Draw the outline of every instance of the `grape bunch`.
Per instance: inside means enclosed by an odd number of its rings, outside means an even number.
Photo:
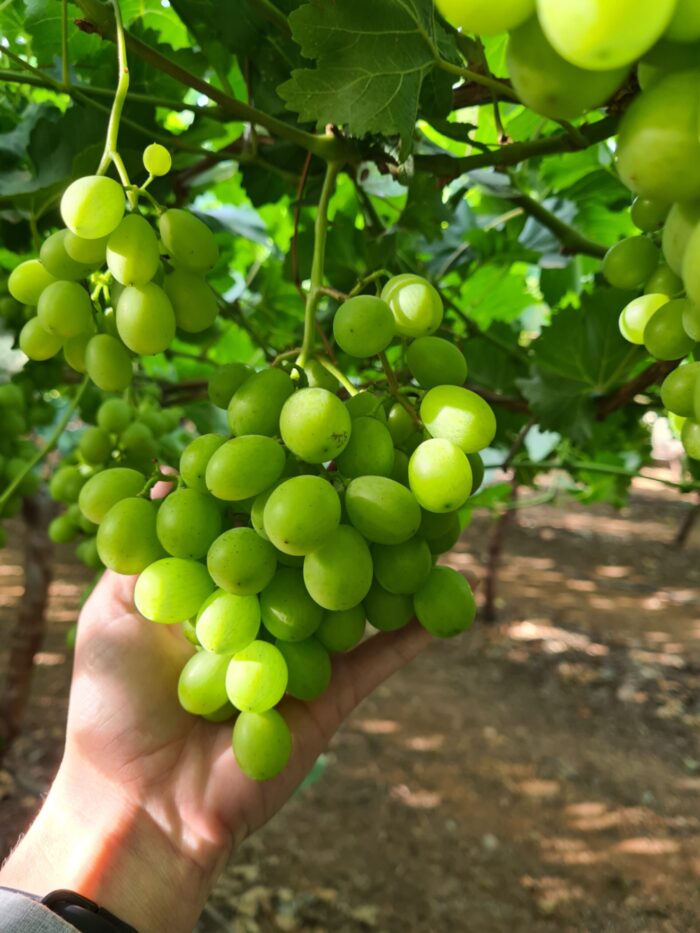
[[[178,331],[193,335],[211,327],[218,313],[217,298],[204,277],[216,262],[218,250],[213,233],[196,215],[181,209],[158,210],[157,232],[138,206],[138,198],[152,178],[169,172],[171,161],[167,150],[155,143],[145,149],[143,159],[149,177],[143,187],[129,192],[131,210],[126,212],[127,198],[123,186],[109,176],[95,175],[78,178],[64,191],[60,207],[65,227],[49,235],[40,248],[39,257],[22,262],[11,273],[7,284],[11,297],[29,310],[24,312],[27,319],[19,334],[19,347],[31,360],[42,361],[55,357],[62,349],[65,362],[77,372],[86,374],[101,390],[115,393],[126,389],[132,381],[134,357],[160,353],[168,348]]]
[[[143,475],[126,466],[105,470],[86,480],[77,499],[83,517],[97,525],[96,550],[104,565],[122,574],[138,574],[134,603],[145,618],[161,624],[181,624],[196,650],[181,671],[178,696],[185,710],[218,722],[236,715],[232,747],[241,770],[258,781],[280,774],[290,756],[292,736],[277,706],[285,695],[306,701],[320,697],[330,682],[332,653],[351,650],[362,639],[367,622],[381,632],[403,627],[414,617],[435,636],[448,637],[466,630],[474,619],[475,605],[469,583],[457,571],[436,564],[437,556],[453,547],[461,532],[459,511],[482,480],[483,468],[478,452],[490,444],[497,428],[493,412],[481,397],[463,387],[468,367],[459,348],[434,334],[443,319],[439,293],[425,279],[405,273],[389,280],[379,295],[360,294],[347,299],[336,311],[332,328],[338,348],[350,358],[364,360],[370,388],[341,398],[336,377],[316,358],[287,372],[279,365],[255,371],[238,362],[220,368],[209,381],[209,399],[227,412],[231,438],[210,432],[191,441],[181,455],[175,488],[161,501],[148,498]],[[400,384],[386,350],[405,364],[408,379]]]

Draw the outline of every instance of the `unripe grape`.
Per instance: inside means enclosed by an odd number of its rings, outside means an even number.
[[[89,478],[80,490],[78,504],[81,511],[90,521],[99,524],[114,504],[123,499],[134,497],[143,489],[146,481],[143,474],[135,470],[122,467],[117,467],[100,472]]]
[[[53,543],[60,544],[65,544],[74,540],[78,533],[78,528],[67,514],[62,514],[51,521],[48,527],[47,532],[49,538]]]
[[[207,466],[205,478],[208,490],[217,498],[226,501],[235,501],[254,497],[270,486],[280,477],[285,465],[285,455],[283,449],[273,438],[257,435],[245,435],[226,442],[212,455]]]
[[[157,508],[155,502],[142,498],[134,497],[121,499],[115,503],[103,517],[97,533],[97,548],[101,560],[108,568],[122,574],[137,574],[166,555],[156,535],[156,522]],[[183,618],[189,617],[192,613],[187,613]]]
[[[656,269],[659,259],[659,250],[648,237],[636,236],[622,240],[609,249],[604,258],[602,271],[609,284],[617,288],[633,290],[642,287]]]
[[[344,449],[349,440],[351,427],[351,418],[346,408],[338,398],[326,390],[318,388],[305,388],[297,391],[285,402],[280,415],[280,432],[285,445],[297,456],[308,463],[322,463],[333,459]]]
[[[700,38],[700,6],[696,0],[678,0],[675,10],[664,35],[675,42],[692,42]]]
[[[268,632],[276,638],[286,641],[300,641],[309,637],[319,628],[323,615],[323,609],[312,598],[307,591],[301,570],[290,567],[284,567],[279,569],[260,595],[260,605],[263,624]]]
[[[93,464],[102,464],[109,458],[112,451],[112,443],[109,434],[99,427],[89,427],[83,433],[79,442],[78,447],[86,463]]]
[[[501,0],[497,3],[486,0],[436,0],[436,7],[449,23],[467,33],[475,33],[479,35],[490,36],[509,31],[532,15],[535,9],[535,0]]]
[[[683,261],[689,240],[700,221],[700,202],[689,202],[687,203],[677,203],[672,206],[664,225],[662,237],[662,248],[665,259],[671,269],[678,275],[682,275],[683,269]]]
[[[373,627],[381,631],[394,631],[404,627],[410,622],[414,615],[413,600],[410,595],[389,593],[375,580],[365,598],[363,603],[367,619]]]
[[[682,279],[673,272],[667,264],[660,262],[656,269],[645,285],[644,294],[664,294],[671,298],[677,297],[682,294],[684,289]]]
[[[229,700],[235,707],[243,712],[262,713],[274,707],[284,695],[288,679],[287,667],[284,657],[278,648],[271,644],[257,639],[234,655],[229,664],[226,676],[226,688]]]
[[[65,281],[58,281],[46,287],[39,298],[37,316],[43,328],[48,332],[63,338],[69,338],[88,331],[93,327],[92,306],[89,296],[85,289],[75,282]]]
[[[692,307],[687,299],[677,299],[669,301],[660,307],[652,316],[644,328],[643,336],[646,349],[655,357],[660,360],[675,360],[683,357],[692,350],[695,343],[694,339],[687,334],[683,324],[683,316],[686,308]]]
[[[636,197],[632,204],[630,212],[630,217],[637,228],[646,232],[652,232],[662,228],[670,210],[670,204],[641,197]]]
[[[679,367],[671,372],[665,379],[661,387],[661,397],[664,407],[674,414],[684,417],[693,417],[695,412],[694,403],[696,388],[700,381],[700,362],[694,362]]]
[[[375,577],[388,592],[398,594],[410,594],[415,592],[427,578],[433,565],[431,552],[425,540],[419,537],[415,537],[397,545],[375,545],[372,549],[372,555]]]
[[[339,525],[341,510],[338,494],[330,483],[317,476],[306,475],[291,478],[280,484],[270,494],[264,507],[263,522],[265,532],[274,546],[283,552],[299,556],[307,554],[319,545]]]
[[[180,209],[168,209],[159,218],[159,229],[162,241],[173,265],[183,269],[201,273],[210,269],[215,263],[218,257],[218,248],[212,232],[200,219],[190,212]]]
[[[328,651],[333,653],[349,651],[361,642],[365,629],[365,613],[363,605],[361,604],[346,610],[325,612],[318,628],[315,633],[315,637]]]
[[[282,716],[274,708],[262,713],[242,713],[238,716],[233,730],[232,743],[236,761],[241,770],[250,778],[257,781],[265,781],[275,777],[283,771],[290,757],[292,749],[292,738],[288,727]]]
[[[92,337],[87,346],[85,356],[85,361],[87,373],[96,385],[104,391],[116,392],[124,389],[130,384],[132,377],[132,366],[131,359],[123,345],[119,340],[107,334],[99,334]]]
[[[40,297],[45,288],[57,281],[39,260],[33,259],[24,262],[15,267],[10,274],[7,284],[8,289],[12,297],[19,302],[33,307],[37,305]]]
[[[437,637],[448,638],[458,634],[469,628],[473,622],[476,612],[476,605],[470,585],[464,577],[454,569],[442,566],[433,568],[427,580],[414,596],[414,607],[417,618],[423,627]]]
[[[221,532],[222,519],[218,505],[211,497],[192,489],[179,489],[169,494],[159,507],[156,526],[158,537],[165,550],[172,556],[193,559],[203,558],[211,545]]]
[[[644,334],[647,324],[658,309],[669,302],[667,295],[653,294],[648,294],[635,299],[626,305],[620,315],[619,322],[620,331],[625,339],[634,344],[641,346],[644,342]]]
[[[375,476],[364,476],[352,480],[346,489],[345,506],[350,522],[369,541],[382,544],[398,544],[409,539],[417,532],[421,518],[420,508],[413,494],[403,486],[391,479]]]
[[[0,409],[13,409],[25,407],[25,397],[20,386],[13,382],[8,382],[0,386]]]
[[[89,568],[96,571],[104,569],[104,566],[98,554],[95,537],[89,537],[80,542],[76,548],[75,553],[76,557],[81,561]]]
[[[178,328],[188,333],[199,333],[210,327],[216,319],[218,311],[216,295],[200,274],[183,269],[176,268],[165,277],[164,288],[173,308]]]
[[[163,146],[157,143],[152,143],[145,148],[143,154],[143,163],[146,170],[151,175],[158,177],[166,175],[170,171],[172,164],[172,159],[168,150]]]
[[[110,433],[119,433],[125,429],[131,422],[134,416],[134,411],[131,405],[123,399],[117,398],[112,398],[104,401],[100,406],[97,412],[97,425]]]
[[[18,341],[20,349],[31,359],[37,361],[43,361],[51,358],[58,353],[62,345],[62,339],[44,329],[37,317],[28,320],[20,332]]]
[[[133,352],[143,356],[162,352],[169,346],[175,335],[176,324],[174,310],[166,293],[156,284],[150,282],[140,287],[134,286],[126,287],[120,296],[116,311],[116,319],[119,336],[127,347]]]
[[[428,391],[421,402],[420,411],[422,422],[433,437],[449,439],[466,453],[477,452],[489,446],[494,438],[497,426],[495,416],[487,402],[474,392],[463,388],[452,386],[438,386]]]
[[[207,651],[229,656],[244,648],[257,638],[261,620],[260,603],[255,595],[240,596],[218,589],[203,603],[197,615],[196,634],[198,641]]]
[[[342,452],[336,458],[336,465],[341,474],[348,477],[356,477],[364,475],[390,476],[394,465],[394,449],[392,437],[388,430],[378,419],[371,418],[358,418],[352,422],[352,429],[349,441]]]
[[[345,400],[344,404],[353,421],[362,417],[372,417],[386,424],[387,418],[382,399],[376,395],[369,391],[364,390]]]
[[[77,281],[86,277],[90,270],[88,265],[77,261],[70,256],[66,249],[66,238],[71,235],[69,231],[64,229],[51,234],[43,243],[40,250],[40,260],[49,273],[59,280]]]
[[[227,702],[226,677],[229,661],[229,657],[212,654],[207,651],[200,651],[193,655],[187,662],[181,672],[178,683],[178,698],[181,705],[186,711],[196,715],[207,715],[216,712]]]
[[[687,418],[683,425],[681,432],[681,440],[686,453],[692,460],[700,460],[700,422]]]
[[[339,390],[340,384],[336,377],[323,366],[322,363],[315,359],[311,359],[304,365],[304,372],[307,378],[309,387],[314,387],[323,388],[335,394]]]
[[[279,434],[279,420],[284,403],[294,392],[294,384],[289,375],[278,368],[272,368],[251,374],[233,394],[228,409],[228,420],[230,428],[235,435],[259,434],[272,437]]]
[[[427,336],[413,340],[406,352],[406,363],[411,373],[421,387],[429,389],[439,385],[451,384],[461,386],[465,382],[467,375],[467,364],[463,354],[457,346],[441,338]]]
[[[416,275],[404,274],[390,279],[383,288],[381,297],[389,306],[394,317],[397,333],[403,336],[417,338],[431,333],[439,327],[443,316],[443,307],[439,292],[425,279]]]
[[[361,358],[373,356],[385,350],[394,338],[396,331],[393,314],[388,304],[380,298],[367,295],[359,295],[345,301],[336,311],[333,321],[333,333],[338,346],[351,356]]]
[[[208,570],[216,585],[227,592],[242,596],[253,595],[262,591],[274,576],[276,568],[275,550],[271,544],[258,536],[252,528],[238,527],[224,532],[212,544],[207,555],[207,564]]]
[[[86,369],[86,356],[87,346],[95,332],[94,327],[91,330],[66,339],[63,345],[63,349],[64,357],[69,366],[79,373],[85,373]]]
[[[389,411],[387,419],[387,427],[395,445],[402,445],[415,430],[415,424],[408,410],[401,404],[397,402],[392,405]]]
[[[110,272],[119,283],[125,286],[144,286],[153,278],[160,264],[160,255],[157,237],[148,221],[139,214],[127,214],[108,238],[106,250],[106,262]]]
[[[470,495],[472,487],[472,471],[466,456],[452,441],[444,438],[433,438],[422,443],[412,455],[409,464],[409,485],[419,504],[425,509],[436,512],[451,512],[461,507]]]
[[[319,547],[304,558],[303,576],[306,587],[313,600],[325,609],[336,611],[350,609],[364,599],[372,583],[373,569],[370,551],[362,535],[354,528],[348,525],[339,525],[323,542]]]
[[[287,693],[294,698],[308,702],[318,698],[325,692],[330,682],[332,670],[329,654],[321,642],[313,636],[302,641],[293,643],[278,640],[275,644],[285,659],[288,673]]]
[[[134,600],[137,610],[146,618],[152,621],[167,624],[182,622],[196,614],[202,604],[214,590],[214,585],[205,567],[196,561],[170,557],[157,560],[146,567],[138,578],[134,592]]]
[[[68,256],[80,264],[90,267],[96,267],[104,264],[106,256],[106,249],[109,236],[92,239],[87,239],[80,237],[68,230],[63,241],[63,245]]]
[[[696,305],[689,301],[685,301],[682,313],[682,325],[685,332],[693,341],[700,341],[700,306]]]
[[[92,175],[80,178],[69,185],[62,197],[60,207],[62,217],[67,227],[75,234],[85,239],[95,239],[107,236],[119,225],[125,210],[125,197],[122,187],[114,180],[105,176]]]
[[[236,362],[220,367],[208,380],[208,395],[211,402],[219,408],[226,410],[234,394],[251,374],[251,368],[244,364]]]
[[[225,442],[225,438],[217,434],[212,434],[203,435],[191,441],[181,454],[179,466],[180,475],[188,486],[201,492],[207,492],[205,476],[208,463],[215,451],[219,449]]]

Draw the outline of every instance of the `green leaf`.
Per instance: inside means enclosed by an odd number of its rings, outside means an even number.
[[[344,3],[331,0],[312,0],[290,15],[293,34],[306,58],[315,60],[316,68],[297,69],[278,90],[290,109],[299,113],[302,121],[312,121],[319,127],[331,123],[345,126],[352,135],[361,136],[372,133],[401,136],[401,158],[405,158],[410,150],[423,84],[435,67],[436,48],[446,42],[442,29],[436,24],[431,0],[356,0]],[[447,103],[443,85],[426,90],[431,112]]]

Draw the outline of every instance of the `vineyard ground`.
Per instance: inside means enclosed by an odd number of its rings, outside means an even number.
[[[297,930],[336,933],[471,933],[589,931],[686,933],[700,926],[700,535],[681,552],[668,547],[685,507],[674,497],[638,484],[629,510],[538,507],[521,512],[507,542],[501,585],[501,623],[448,644],[437,644],[364,703],[336,739],[315,782],[294,798],[280,816],[245,846],[220,883],[199,926],[200,933],[272,933]],[[37,668],[28,722],[0,774],[0,858],[32,817],[60,757],[70,664],[64,636],[75,615],[86,572],[59,548],[51,596],[50,631]],[[0,622],[9,627],[21,589],[20,551],[10,548],[0,569]],[[455,567],[478,573],[491,529],[487,519],[477,520],[452,558]]]

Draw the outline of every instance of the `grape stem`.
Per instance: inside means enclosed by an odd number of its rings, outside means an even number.
[[[392,277],[392,273],[385,269],[380,269],[360,279],[347,296],[349,298],[353,297],[362,292],[362,291],[366,286],[379,279],[384,278],[390,279]]]
[[[328,227],[328,209],[341,163],[330,161],[327,165],[316,216],[314,228],[314,245],[309,288],[306,299],[302,347],[297,362],[302,369],[313,352],[315,332],[315,315],[322,293],[325,259],[325,251]]]
[[[70,87],[69,57],[68,56],[68,19],[67,0],[62,0],[61,19],[61,64],[62,84],[66,87]]]
[[[419,415],[411,403],[401,393],[399,384],[396,375],[390,362],[387,357],[385,352],[380,352],[378,356],[383,368],[386,378],[388,391],[396,400],[408,413],[411,417],[414,424],[418,430],[421,426]]]
[[[359,391],[339,369],[330,361],[324,357],[318,355],[316,359],[331,375],[335,377],[351,397],[357,395]]]
[[[54,448],[76,409],[89,382],[89,377],[85,376],[79,385],[73,399],[68,405],[50,435],[31,460],[27,461],[24,468],[5,489],[0,496],[0,510],[6,503],[25,478]]]

